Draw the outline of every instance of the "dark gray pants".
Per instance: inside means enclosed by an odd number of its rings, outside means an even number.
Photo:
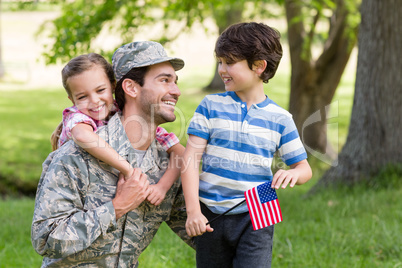
[[[256,231],[253,230],[252,224],[250,219],[249,212],[241,214],[233,215],[226,215],[221,217],[212,223],[211,227],[215,230],[210,233],[205,233],[201,236],[195,236],[197,268],[242,268],[246,267],[257,268],[271,267],[272,251],[273,237],[274,229],[273,225]],[[210,220],[219,215],[211,212],[205,205],[201,203],[201,208],[204,215]]]

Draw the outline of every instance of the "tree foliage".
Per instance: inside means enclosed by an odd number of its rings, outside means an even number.
[[[202,22],[207,18],[213,18],[219,28],[224,29],[228,24],[227,17],[233,14],[232,10],[240,10],[240,16],[247,4],[247,16],[251,18],[256,15],[266,13],[265,9],[258,11],[268,0],[249,1],[245,0],[208,0],[198,1],[186,0],[182,1],[148,0],[79,0],[63,3],[61,16],[51,21],[44,22],[37,35],[45,35],[50,41],[45,47],[43,55],[49,65],[58,61],[69,61],[72,57],[94,50],[93,42],[100,32],[106,28],[109,32],[119,36],[122,44],[133,41],[136,34],[147,26],[162,23],[164,27],[152,39],[163,44],[173,40],[181,34],[190,30],[195,22]],[[94,49],[107,56],[112,51],[103,51],[99,48]],[[241,21],[241,16],[228,22],[231,23]]]

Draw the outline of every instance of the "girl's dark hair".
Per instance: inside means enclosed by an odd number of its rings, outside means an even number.
[[[88,53],[90,54],[81,55],[76,57],[69,61],[62,71],[62,82],[65,89],[69,97],[72,97],[71,90],[68,84],[68,78],[78,75],[88,70],[96,65],[101,67],[105,72],[112,86],[112,90],[116,86],[116,82],[112,66],[105,58],[98,54],[94,53]]]
[[[117,83],[115,91],[115,99],[117,103],[120,110],[123,110],[125,103],[125,96],[124,91],[122,87],[122,82],[126,79],[130,79],[137,83],[142,87],[144,84],[144,79],[146,74],[148,70],[148,66],[144,66],[146,67],[142,67],[134,68],[132,69],[121,78]]]
[[[218,58],[223,58],[235,62],[243,60],[247,60],[249,68],[252,70],[253,63],[258,60],[266,60],[267,66],[263,73],[260,76],[264,83],[268,83],[268,80],[272,78],[275,74],[282,56],[282,47],[280,43],[280,33],[276,30],[262,23],[251,22],[247,23],[240,23],[231,25],[225,30],[222,33],[217,40],[215,48],[215,56]]]

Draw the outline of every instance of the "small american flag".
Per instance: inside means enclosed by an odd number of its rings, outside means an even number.
[[[282,221],[282,215],[275,189],[271,188],[271,182],[267,182],[246,191],[245,196],[250,215],[254,230],[256,230],[278,223]]]

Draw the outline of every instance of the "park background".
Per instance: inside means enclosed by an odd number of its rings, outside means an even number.
[[[3,0],[0,14],[1,50],[5,75],[0,81],[0,192],[2,196],[0,203],[0,267],[40,267],[41,257],[35,253],[30,243],[30,226],[33,213],[34,201],[31,189],[36,186],[41,170],[41,165],[51,149],[49,141],[50,135],[61,119],[61,111],[70,104],[62,85],[60,72],[65,62],[47,66],[42,56],[44,37],[35,37],[40,25],[46,20],[55,18],[60,15],[58,7],[43,5],[38,8],[25,7],[17,5],[5,5]],[[329,189],[309,195],[309,191],[333,163],[319,157],[310,156],[309,161],[313,168],[314,177],[308,184],[278,192],[285,221],[276,226],[273,257],[273,267],[402,267],[401,224],[402,217],[400,196],[401,188],[398,184],[401,178],[400,169],[390,168],[377,175],[378,179],[387,178],[389,185],[375,184]],[[168,46],[168,54],[183,58],[187,65],[179,73],[179,86],[182,92],[177,109],[178,120],[172,124],[165,124],[165,128],[176,133],[184,146],[187,138],[185,132],[187,124],[200,100],[208,93],[202,89],[210,80],[214,73],[215,61],[213,54],[214,43],[218,34],[215,24],[208,19],[202,23],[208,27],[207,33],[202,27],[193,26],[191,31],[180,36]],[[351,56],[331,105],[332,118],[328,125],[330,139],[337,153],[341,150],[346,140],[352,107],[355,83],[357,52],[355,48]],[[194,252],[176,237],[164,224],[151,244],[140,258],[140,267],[195,267]],[[276,76],[265,88],[268,96],[286,109],[289,103],[290,59],[286,36],[286,23],[283,18],[261,20],[278,29],[286,37],[282,40],[284,55]],[[119,45],[118,39],[105,35],[97,41],[111,50]],[[136,41],[151,38],[151,28],[136,35]]]

